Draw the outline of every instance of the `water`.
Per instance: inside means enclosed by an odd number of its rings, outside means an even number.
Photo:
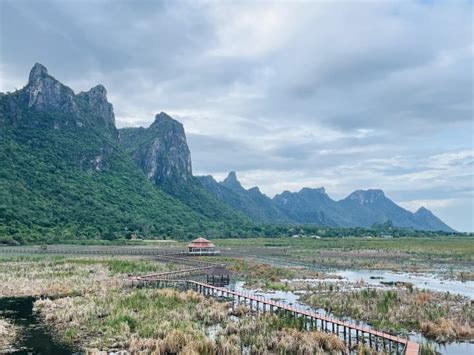
[[[16,342],[14,351],[9,354],[29,354],[60,355],[79,354],[76,350],[70,346],[65,344],[54,338],[48,329],[34,313],[33,310],[34,297],[23,297],[21,298],[0,298],[0,315],[19,327],[19,336]]]
[[[363,326],[370,327],[368,324],[354,320],[349,317],[345,317],[343,318],[334,316],[333,314],[322,309],[314,309],[303,303],[299,303],[299,294],[303,294],[305,291],[298,291],[297,293],[290,291],[265,291],[258,289],[250,289],[244,288],[245,281],[237,281],[230,284],[228,288],[241,292],[275,300],[284,303],[289,304],[302,309],[315,311],[326,316],[338,318],[345,321]],[[414,333],[408,337],[412,340],[422,344],[430,343],[439,353],[449,355],[470,355],[474,354],[474,344],[467,342],[457,342],[441,344],[428,340],[418,333]],[[316,280],[319,282],[323,282],[326,280]],[[371,280],[379,282],[382,280]]]
[[[456,280],[448,280],[440,278],[439,275],[426,273],[418,274],[388,271],[378,270],[344,270],[340,271],[330,272],[333,274],[338,275],[351,282],[356,282],[362,280],[366,283],[372,285],[379,285],[383,282],[388,282],[392,281],[397,282],[406,282],[411,283],[416,287],[422,289],[427,289],[439,292],[447,292],[460,294],[469,297],[470,299],[474,299],[474,281],[468,281],[464,282]]]
[[[441,292],[457,293],[468,297],[474,300],[474,281],[470,281],[448,280],[444,278],[439,274],[434,272],[428,273],[417,273],[399,272],[380,270],[342,270],[299,262],[290,262],[281,259],[266,257],[255,257],[248,258],[261,262],[263,260],[270,265],[287,267],[298,266],[306,268],[314,271],[325,272],[333,275],[340,276],[350,282],[356,282],[362,280],[368,284],[376,286],[381,285],[381,281],[407,282],[411,283],[418,288]],[[325,279],[324,282],[339,282],[339,279]]]

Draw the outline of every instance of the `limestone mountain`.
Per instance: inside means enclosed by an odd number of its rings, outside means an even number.
[[[434,215],[431,211],[424,207],[420,207],[414,214],[416,221],[425,228],[429,230],[440,230],[445,231],[454,232],[454,230],[448,226],[440,219]]]
[[[215,181],[211,176],[193,177],[191,157],[183,125],[165,113],[158,114],[148,128],[136,128],[116,129],[113,106],[108,101],[106,88],[99,84],[88,91],[75,94],[73,90],[51,76],[43,65],[35,63],[24,88],[8,93],[0,93],[0,236],[12,236],[18,240],[63,240],[67,238],[119,238],[135,232],[148,236],[190,236],[201,233],[236,236],[249,231],[261,233],[263,228],[284,233],[282,225],[297,224],[351,227],[382,225],[388,221],[396,227],[430,230],[453,231],[429,211],[423,208],[414,213],[405,210],[388,199],[381,190],[357,191],[340,201],[331,200],[323,188],[313,189],[305,188],[298,192],[284,192],[270,199],[257,188],[245,189],[232,171],[222,182]]]
[[[283,193],[277,195],[273,198],[273,202],[293,220],[300,223],[311,223],[329,226],[340,226],[344,227],[351,226],[351,221],[341,208],[336,201],[332,200],[326,193],[325,189],[322,187],[320,188],[304,188],[297,192],[284,191]]]
[[[376,223],[383,223],[389,220],[397,227],[403,227],[421,230],[433,230],[430,226],[417,219],[415,214],[402,208],[386,197],[383,191],[378,189],[371,189],[367,190],[357,190],[344,199],[338,202],[348,214],[352,216],[352,225],[368,227]],[[445,225],[439,230],[452,231],[448,226]]]
[[[153,181],[156,185],[164,187],[170,184],[181,184],[186,182],[192,178],[192,171],[191,154],[187,144],[184,128],[182,124],[175,120],[165,113],[161,112],[155,116],[154,122],[147,128],[125,128],[120,130],[120,141],[122,145],[131,155],[133,159],[141,168],[149,180]]]
[[[258,187],[246,190],[237,179],[236,172],[232,172],[220,183],[216,182],[211,176],[199,177],[201,182],[206,190],[220,200],[241,211],[254,220],[275,223],[307,224],[334,227],[363,227],[370,228],[375,225],[383,225],[388,222],[397,227],[419,230],[455,232],[425,208],[413,213],[402,208],[386,197],[382,190],[357,190],[344,199],[337,202],[328,196],[324,188],[303,188],[297,192],[284,191],[271,199],[261,193]]]
[[[409,228],[417,230],[440,231],[451,232],[455,231],[445,224],[425,208],[419,213],[413,213],[404,209],[385,196],[384,192],[380,189],[356,190],[344,199],[339,201],[332,200],[325,192],[324,188],[314,189],[304,188],[296,193],[285,192],[274,197],[273,201],[294,220],[301,223],[313,223],[331,226],[354,227],[364,227],[368,228],[374,225],[379,225],[389,221],[396,227],[403,228]]]
[[[211,218],[222,220],[238,220],[243,223],[247,220],[245,216],[217,199],[206,191],[196,177],[192,175],[191,153],[188,146],[184,129],[182,124],[165,113],[161,112],[155,116],[154,122],[147,128],[125,128],[119,130],[120,144],[130,155],[137,165],[145,174],[148,179],[158,187],[198,212]]]
[[[116,238],[135,232],[151,235],[184,235],[222,226],[224,222],[217,218],[211,219],[193,210],[176,199],[158,189],[148,180],[129,155],[119,144],[112,105],[108,102],[105,88],[99,85],[86,92],[77,94],[50,75],[43,65],[35,64],[31,71],[27,85],[16,92],[0,94],[0,235],[8,235],[21,239],[86,238]]]
[[[208,193],[212,194],[215,198],[227,204],[233,208],[240,211],[250,218],[255,221],[269,223],[288,223],[292,222],[272,201],[270,198],[260,192],[257,186],[246,191],[237,179],[236,173],[232,171],[228,175],[222,182],[218,182],[211,176],[199,176],[199,180]]]

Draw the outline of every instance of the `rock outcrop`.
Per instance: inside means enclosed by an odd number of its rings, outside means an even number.
[[[175,120],[165,113],[161,112],[155,116],[154,122],[147,128],[130,128],[120,130],[120,141],[124,148],[129,152],[133,159],[143,171],[149,180],[153,181],[156,185],[165,187],[173,185],[181,185],[189,181],[192,177],[192,167],[190,150],[187,144],[185,132],[182,124]]]

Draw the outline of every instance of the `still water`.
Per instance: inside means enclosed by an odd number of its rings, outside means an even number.
[[[19,336],[15,345],[15,349],[8,354],[35,354],[54,355],[79,354],[76,350],[54,338],[48,329],[34,313],[33,310],[34,297],[23,297],[21,298],[0,298],[0,315],[19,327]]]
[[[295,306],[302,309],[312,310],[327,316],[336,317],[323,309],[314,309],[304,304],[299,302],[299,294],[304,292],[280,291],[263,291],[259,289],[250,289],[244,288],[244,281],[237,281],[229,285],[229,288],[240,291],[245,293],[257,295],[265,298],[272,299]],[[419,343],[422,344],[430,343],[440,354],[453,355],[470,355],[474,354],[474,343],[464,342],[456,342],[441,344],[425,339],[421,334],[415,333],[409,336],[410,339]],[[347,317],[342,320],[349,322],[369,327],[371,326]],[[370,276],[374,276],[375,271],[368,276],[368,280],[379,282],[381,281],[380,279],[376,280],[370,279]],[[356,274],[355,280],[360,280],[360,274]],[[387,281],[396,281],[388,277],[387,277]],[[323,280],[314,280],[320,282]],[[378,273],[377,276],[381,276]]]
[[[373,285],[379,285],[382,281],[411,283],[416,287],[422,289],[426,289],[439,292],[448,292],[456,294],[461,294],[474,300],[474,281],[468,281],[464,282],[456,280],[447,280],[436,274],[420,273],[416,274],[410,273],[375,270],[343,270],[333,272],[331,273],[342,277],[349,282],[356,282],[362,279],[366,284]]]

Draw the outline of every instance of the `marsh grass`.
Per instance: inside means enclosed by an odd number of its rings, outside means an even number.
[[[244,257],[248,256],[277,257],[283,260],[301,261],[310,264],[340,268],[350,268],[421,272],[433,270],[439,271],[439,265],[464,267],[468,263],[474,262],[474,245],[472,237],[453,237],[413,238],[395,238],[391,239],[375,238],[323,238],[319,239],[303,238],[258,238],[236,239],[223,239],[218,242],[220,247],[226,247]],[[446,273],[445,277],[470,280],[472,270],[460,275]]]
[[[291,289],[290,285],[286,282],[282,282],[281,280],[298,279],[324,279],[332,276],[322,272],[313,271],[308,269],[281,267],[274,266],[267,263],[263,263],[237,258],[239,259],[227,259],[227,268],[233,272],[235,276],[243,278],[245,281],[245,287],[252,288],[260,288],[268,290],[274,290],[287,291]]]
[[[51,257],[37,256],[21,256],[17,257],[0,259],[0,297],[15,296],[38,296],[42,295],[53,296],[70,296],[79,295],[85,292],[91,292],[101,286],[113,287],[122,287],[124,276],[130,274],[138,274],[148,272],[156,272],[167,271],[176,269],[176,265],[157,262],[122,258],[96,258],[86,257],[68,258],[60,256]]]
[[[15,341],[17,337],[18,330],[16,326],[9,322],[5,319],[0,319],[0,353],[7,353],[11,351]]]
[[[428,338],[441,342],[457,340],[474,340],[474,313],[469,299],[463,296],[446,293],[440,293],[413,289],[397,288],[389,291],[372,289],[355,290],[343,293],[330,291],[320,292],[310,292],[303,295],[300,300],[314,307],[320,307],[339,316],[348,316],[369,323],[377,329],[399,334],[403,334],[409,331],[418,331]]]
[[[66,297],[53,300],[48,299],[35,301],[35,310],[69,342],[78,342],[92,354],[107,350],[125,350],[132,353],[181,354],[240,354],[242,349],[246,349],[252,354],[275,353],[292,353],[296,348],[296,353],[322,353],[326,351],[343,352],[343,342],[333,335],[303,330],[300,322],[287,319],[277,315],[258,315],[245,306],[236,307],[233,312],[228,303],[205,297],[198,293],[191,291],[181,292],[169,289],[152,289],[104,288],[75,297]],[[206,330],[219,324],[217,333],[211,339]]]
[[[158,290],[152,289],[104,289],[98,292],[85,294],[79,297],[69,297],[52,300],[48,299],[35,301],[35,309],[43,315],[46,321],[52,324],[71,341],[80,341],[86,339],[85,347],[103,349],[129,349],[133,351],[140,351],[143,346],[151,347],[152,351],[176,353],[181,347],[190,342],[202,345],[208,341],[204,331],[205,326],[223,321],[227,316],[227,309],[226,305],[204,297],[191,291],[183,292],[167,289]]]

